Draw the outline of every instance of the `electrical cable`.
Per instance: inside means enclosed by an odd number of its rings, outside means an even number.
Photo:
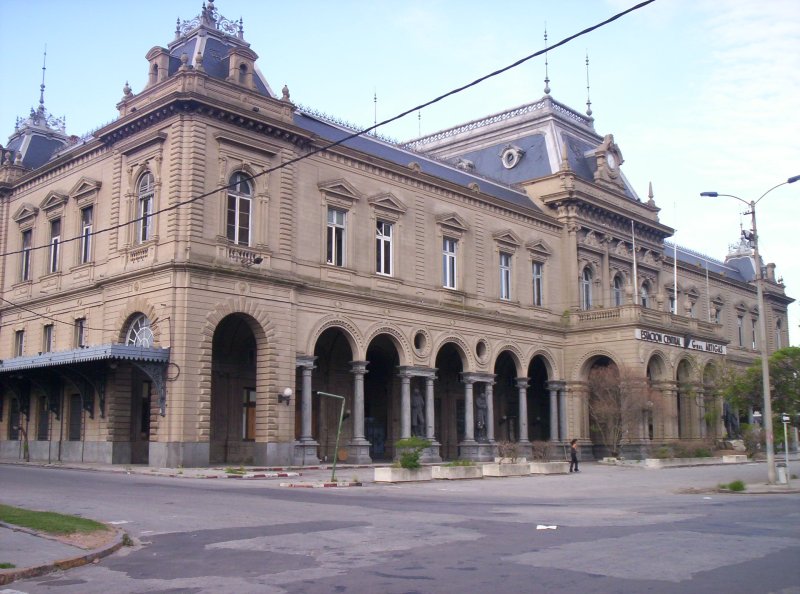
[[[534,58],[556,49],[574,40],[609,24],[656,1],[657,0],[645,0],[600,22],[565,38],[552,45],[521,58],[510,64],[407,110],[364,129],[351,133],[340,139],[317,147],[303,154],[249,176],[253,179],[266,175],[331,149],[388,124],[459,93],[506,72]],[[188,199],[160,209],[149,214],[135,218],[125,222],[60,241],[60,245],[120,229],[139,222],[193,203],[223,190],[234,188],[239,181],[234,181]],[[5,298],[0,297],[2,301],[36,316],[60,323],[72,325],[68,322],[63,322],[52,317],[37,313]],[[0,258],[50,248],[50,243],[18,250],[0,253]],[[106,331],[106,329],[86,328],[98,331]]]

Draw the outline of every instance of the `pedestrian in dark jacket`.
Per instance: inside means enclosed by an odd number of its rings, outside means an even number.
[[[577,454],[578,452],[577,439],[572,439],[570,443],[570,461],[569,472],[579,472],[578,465],[578,459]]]

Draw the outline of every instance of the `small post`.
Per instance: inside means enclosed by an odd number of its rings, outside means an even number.
[[[786,480],[787,488],[791,487],[790,486],[790,477],[789,464],[788,441],[788,433],[787,428],[790,418],[788,414],[782,412],[782,421],[784,429],[784,436],[785,458],[786,476]]]
[[[344,415],[345,401],[345,397],[321,391],[317,391],[317,395],[329,397],[341,400],[341,406],[334,454],[334,460],[332,468],[331,482],[335,482],[335,474],[338,457],[338,449],[341,431]]]

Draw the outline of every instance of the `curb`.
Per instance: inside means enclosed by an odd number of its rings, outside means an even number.
[[[114,528],[116,535],[112,542],[102,547],[89,551],[82,555],[63,559],[32,567],[7,569],[0,570],[0,586],[12,583],[17,580],[41,576],[55,571],[75,568],[95,562],[118,551],[123,545],[126,534],[124,531]]]

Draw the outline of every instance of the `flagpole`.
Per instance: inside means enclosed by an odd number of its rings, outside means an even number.
[[[637,270],[635,237],[634,224],[633,220],[631,220],[632,241],[633,251],[633,282],[634,286],[633,295],[633,303],[638,305],[638,291],[639,293],[638,285]]]

